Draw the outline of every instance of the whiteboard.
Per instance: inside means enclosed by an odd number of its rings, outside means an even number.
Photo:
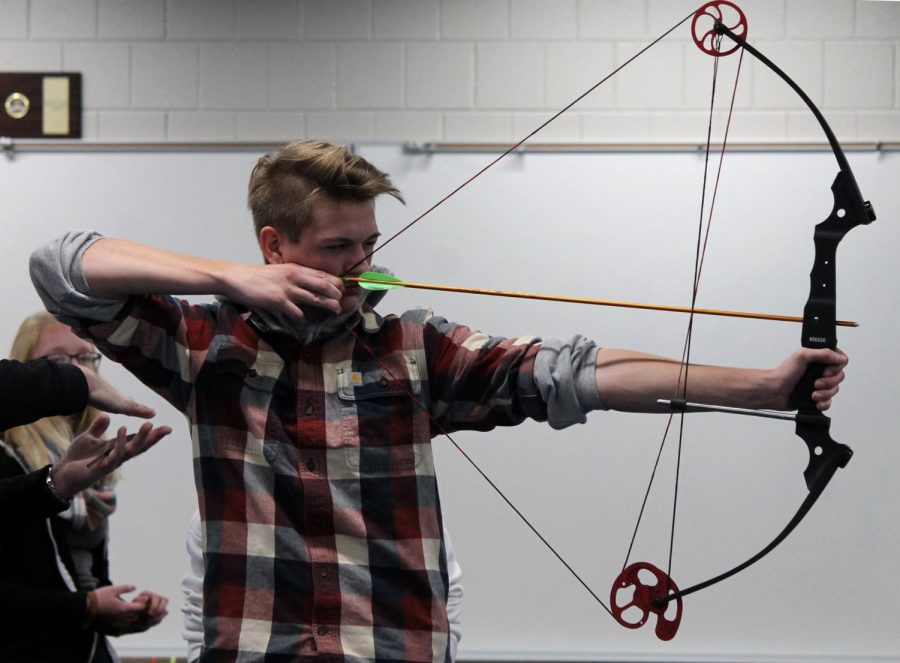
[[[872,200],[880,219],[847,235],[838,255],[838,317],[860,321],[860,328],[840,331],[840,344],[851,356],[850,376],[833,410],[832,436],[857,452],[794,535],[762,562],[724,583],[686,598],[681,630],[673,641],[661,644],[647,627],[636,632],[620,628],[551,555],[444,438],[434,440],[445,517],[464,573],[462,658],[472,660],[793,660],[900,661],[900,574],[894,561],[900,538],[898,485],[900,409],[894,405],[900,354],[889,334],[900,318],[896,304],[900,155],[856,152],[849,157],[864,195]],[[410,281],[680,305],[689,303],[704,159],[692,153],[525,154],[510,156],[377,254],[376,260]],[[249,172],[258,155],[250,153],[25,153],[0,161],[5,247],[2,265],[8,314],[0,323],[0,343],[8,348],[20,320],[40,306],[27,278],[27,258],[32,248],[69,228],[87,228],[197,255],[252,262],[260,260],[244,198]],[[664,417],[601,412],[590,415],[588,424],[557,432],[539,424],[453,436],[603,600],[621,567],[664,426]],[[779,532],[805,496],[806,450],[790,424],[721,415],[693,415],[686,422],[672,574],[682,588],[728,569],[758,551]],[[734,153],[725,157],[698,306],[800,315],[807,296],[813,225],[829,215],[835,160],[826,153]],[[111,577],[169,595],[170,615],[157,629],[115,641],[122,655],[182,655],[179,581],[187,566],[183,535],[195,502],[187,427],[182,416],[108,361],[101,370],[117,387],[150,403],[176,432],[152,452],[126,466],[111,536]],[[680,315],[414,291],[394,291],[379,306],[383,313],[427,304],[439,314],[496,335],[587,335],[608,346],[679,356],[687,319]],[[382,201],[377,208],[381,230],[388,237],[491,160],[491,154],[408,155],[397,145],[357,145],[358,151],[393,176],[408,202]],[[772,367],[799,344],[799,325],[706,317],[695,322],[693,361]],[[631,560],[666,565],[676,438],[668,441]]]

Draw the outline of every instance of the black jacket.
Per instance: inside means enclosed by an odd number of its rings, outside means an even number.
[[[24,363],[10,360],[0,360],[0,431],[20,425],[26,424],[47,416],[71,414],[82,410],[87,406],[89,394],[84,373],[75,366],[57,364],[48,360],[37,360]],[[66,505],[54,497],[45,486],[47,468],[0,481],[0,531],[8,532],[63,510]]]
[[[0,446],[0,660],[4,663],[30,662],[71,663],[88,661],[100,640],[92,624],[82,629],[88,615],[86,592],[78,591],[72,582],[74,567],[66,545],[61,520],[50,516],[66,507],[51,496],[44,483],[45,469],[27,473],[8,449]],[[77,367],[57,364],[44,360],[24,363],[0,360],[0,429],[5,429],[51,415],[76,413],[87,405],[88,389],[84,375]],[[105,549],[98,552],[95,569],[104,584],[108,583]]]

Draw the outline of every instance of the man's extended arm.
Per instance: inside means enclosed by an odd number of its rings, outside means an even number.
[[[816,350],[801,348],[793,353],[778,366],[772,369],[743,369],[713,366],[691,365],[687,373],[687,400],[708,404],[759,409],[786,409],[792,391],[810,364],[821,363],[827,365],[823,377],[817,380],[812,398],[820,410],[828,409],[844,378],[843,369],[848,359],[843,353],[825,349]],[[664,410],[664,406],[657,405],[656,399],[670,399],[675,396],[681,368],[678,362],[627,350],[603,349],[598,352],[596,363],[596,376],[597,388],[604,405],[615,410],[652,412]]]

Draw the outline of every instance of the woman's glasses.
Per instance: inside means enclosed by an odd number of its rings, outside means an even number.
[[[102,357],[100,353],[95,352],[93,353],[87,353],[71,354],[59,353],[47,355],[44,358],[57,363],[75,364],[86,368],[90,368],[95,370],[99,367]]]

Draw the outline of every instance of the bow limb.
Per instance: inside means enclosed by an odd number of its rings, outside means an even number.
[[[839,243],[850,230],[860,225],[867,225],[876,219],[871,203],[864,200],[840,144],[821,112],[797,84],[772,62],[721,23],[716,23],[716,32],[727,36],[773,71],[800,96],[815,116],[828,140],[838,164],[839,170],[831,187],[834,201],[830,216],[816,226],[814,235],[815,257],[810,276],[810,289],[804,312],[801,346],[811,348],[836,348],[836,254]],[[797,409],[796,433],[807,445],[810,458],[803,475],[809,492],[792,518],[775,539],[759,552],[741,564],[710,579],[657,599],[657,605],[663,605],[720,582],[747,568],[764,557],[786,539],[808,513],[839,468],[846,466],[853,454],[849,446],[835,441],[830,434],[830,419],[816,408],[811,396],[816,380],[822,376],[825,367],[821,364],[811,364],[795,388],[791,400],[791,407]]]

